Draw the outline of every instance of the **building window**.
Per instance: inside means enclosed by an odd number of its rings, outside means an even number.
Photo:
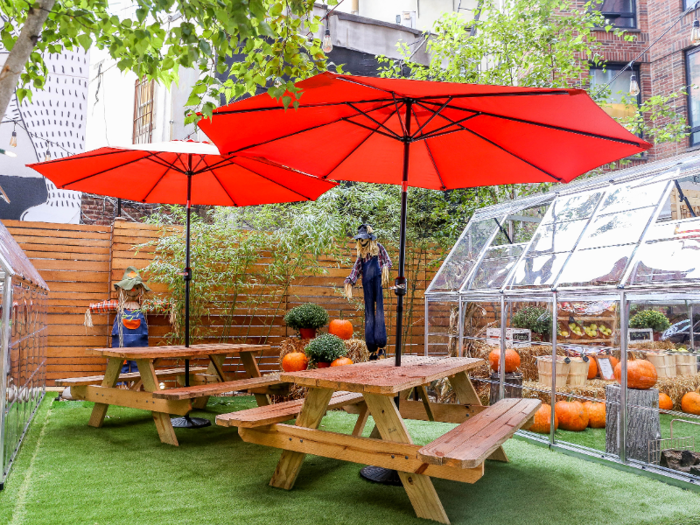
[[[620,28],[633,29],[637,27],[636,18],[636,0],[604,0],[598,6],[598,8],[604,16],[608,24]],[[689,2],[692,0],[685,0]]]
[[[612,65],[608,64],[605,69],[596,67],[590,69],[591,83],[591,90],[595,91],[597,86],[601,87],[608,85],[612,80],[612,84],[608,87],[609,93],[602,108],[612,117],[619,118],[634,116],[637,108],[629,103],[631,98],[629,94],[631,77],[634,75],[641,88],[641,81],[638,67],[634,66],[625,70],[621,75],[620,72],[626,65]],[[641,92],[636,98],[636,106],[641,105]]]
[[[153,80],[149,81],[144,78],[135,82],[134,114],[133,133],[133,144],[151,143],[152,139],[152,134],[154,123],[154,98],[155,84]]]
[[[700,49],[696,49],[687,53],[686,58],[686,70],[688,90],[688,119],[690,127],[690,146],[700,145]]]

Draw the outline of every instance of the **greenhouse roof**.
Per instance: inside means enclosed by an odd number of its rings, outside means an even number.
[[[18,276],[22,279],[34,285],[47,290],[49,289],[43,278],[32,264],[22,249],[9,232],[2,222],[0,222],[0,263],[1,271],[13,276]]]
[[[550,193],[535,195],[481,209],[475,213],[428,288],[427,294],[522,293],[572,289],[636,288],[690,284],[700,285],[700,221],[690,206],[686,207],[689,218],[679,217],[684,188],[700,188],[700,156],[696,153],[645,164],[560,186]],[[667,213],[673,192],[677,210],[675,221]]]

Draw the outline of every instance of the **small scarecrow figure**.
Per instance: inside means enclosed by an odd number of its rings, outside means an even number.
[[[143,306],[145,293],[152,291],[143,281],[136,267],[130,266],[125,270],[122,280],[115,284],[115,289],[118,293],[118,299],[105,301],[91,305],[85,315],[85,326],[93,326],[91,312],[100,313],[117,312],[111,333],[112,339],[112,347],[148,347],[148,327]],[[135,361],[126,361],[122,368],[122,373],[139,371]]]
[[[379,355],[378,350],[386,346],[387,338],[383,304],[383,287],[389,283],[389,273],[392,263],[384,247],[378,243],[371,227],[363,223],[358,229],[358,234],[354,237],[356,241],[357,259],[350,274],[345,280],[345,294],[348,299],[352,298],[352,289],[361,273],[365,307],[365,339],[370,355],[370,359],[377,359]]]

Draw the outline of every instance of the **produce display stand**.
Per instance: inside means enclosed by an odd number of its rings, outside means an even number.
[[[606,358],[621,367],[618,409],[614,426],[576,431],[551,428],[548,435],[522,431],[518,435],[535,442],[598,461],[608,461],[688,487],[700,487],[700,476],[659,466],[639,451],[646,441],[653,448],[668,435],[671,418],[698,423],[700,415],[682,411],[682,396],[700,387],[698,368],[699,327],[689,330],[686,326],[700,322],[700,221],[690,209],[688,218],[678,219],[671,214],[671,200],[684,201],[683,190],[700,185],[700,154],[687,155],[638,166],[562,186],[553,191],[477,210],[425,293],[425,355],[485,357],[495,348],[500,351],[497,385],[500,400],[508,389],[505,366],[506,329],[525,327],[512,325],[514,315],[526,306],[540,307],[545,327],[529,348],[513,348],[520,354],[523,382],[522,397],[536,397],[551,406],[550,424],[554,419],[556,402],[565,400],[605,402],[606,386],[618,384],[597,374],[571,382],[560,368],[558,381],[555,369],[557,361]],[[630,317],[645,309],[664,313],[673,325],[666,341],[629,342]],[[656,393],[643,396],[627,385],[629,364],[636,359],[646,360],[659,368],[658,381],[653,388],[670,396],[673,409],[659,409]],[[492,387],[491,370],[486,368],[469,374],[483,401]],[[653,438],[627,435],[639,428],[652,428],[659,420],[661,432]],[[676,422],[675,436],[698,435],[696,426]],[[486,346],[486,329],[500,328],[499,346]],[[538,375],[537,357],[549,356],[552,372]],[[619,443],[615,453],[605,452],[605,441]],[[634,442],[635,458],[625,453]]]
[[[0,306],[0,332],[1,336],[0,373],[0,489],[2,489],[11,467],[35,412],[45,393],[46,378],[48,287],[45,282],[3,224],[0,222],[0,288],[2,292],[2,302]]]

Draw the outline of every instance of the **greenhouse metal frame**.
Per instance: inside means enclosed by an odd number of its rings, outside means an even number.
[[[455,354],[463,356],[465,344],[470,339],[485,340],[483,335],[465,335],[465,313],[469,303],[492,305],[495,318],[494,327],[500,329],[499,399],[504,396],[505,382],[504,358],[509,317],[517,303],[543,302],[550,308],[552,323],[550,340],[552,361],[550,400],[556,400],[557,390],[555,370],[557,349],[571,345],[558,341],[562,303],[607,301],[616,305],[619,327],[614,346],[619,351],[622,364],[620,405],[627,408],[619,411],[619,454],[615,456],[600,451],[555,440],[554,424],[546,444],[597,460],[608,460],[681,482],[684,486],[700,484],[700,478],[626,457],[628,418],[627,383],[629,311],[632,304],[665,305],[686,308],[690,319],[700,311],[695,306],[700,300],[700,222],[683,191],[700,183],[700,154],[687,155],[637,166],[557,187],[551,193],[539,194],[477,210],[425,292],[425,354],[447,354],[448,339],[457,341]],[[457,325],[447,330],[431,321],[431,309],[446,306],[458,312]],[[676,198],[676,211],[689,214],[689,218],[668,219],[669,205],[672,192]],[[541,436],[521,431],[522,436],[541,443],[545,441]],[[697,330],[690,329],[690,347],[694,349]],[[688,419],[699,418],[685,413],[668,412]],[[555,403],[550,401],[553,421]]]
[[[20,247],[2,223],[0,223],[0,286],[2,290],[2,301],[0,309],[1,358],[0,363],[0,479],[0,489],[3,488],[11,467],[35,412],[44,396],[46,379],[48,287]]]

